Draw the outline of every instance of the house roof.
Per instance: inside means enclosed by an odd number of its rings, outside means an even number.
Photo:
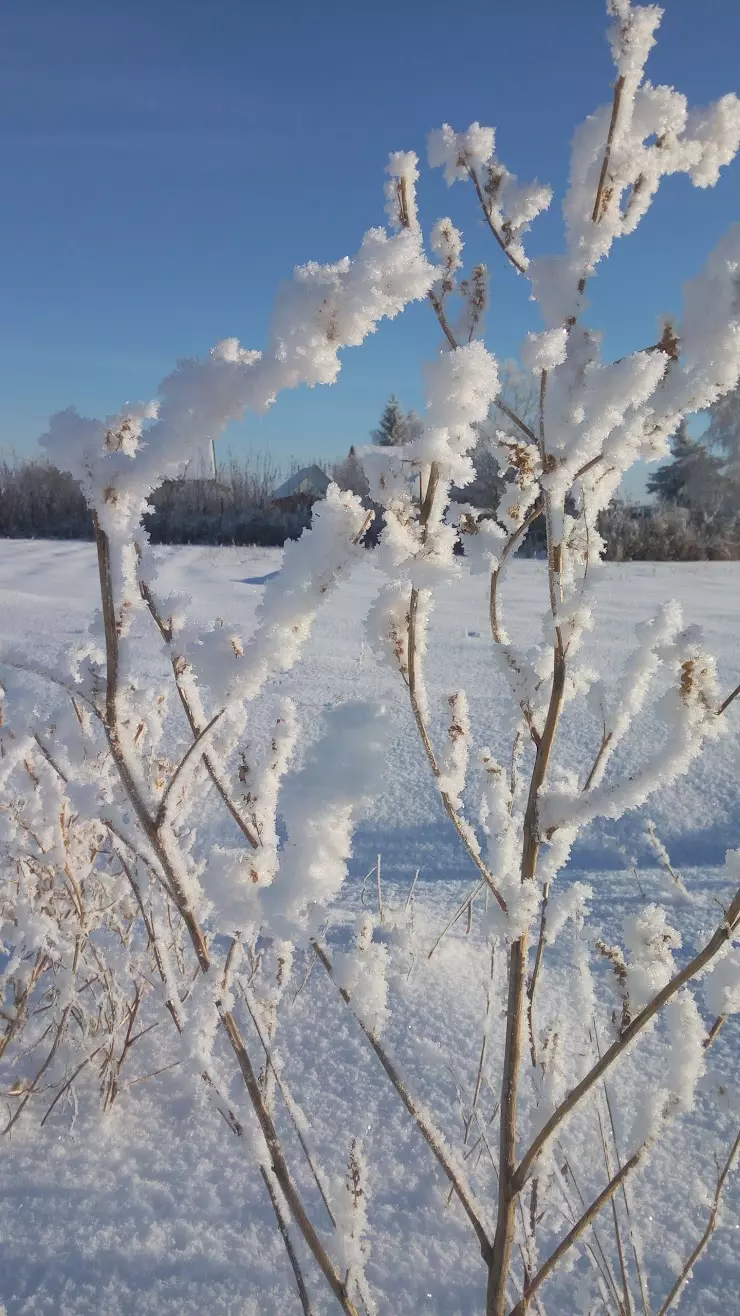
[[[275,490],[272,495],[273,501],[277,501],[303,495],[310,495],[323,496],[331,482],[330,478],[317,464],[297,471]]]

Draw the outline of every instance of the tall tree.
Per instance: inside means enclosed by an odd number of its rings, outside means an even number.
[[[409,420],[395,395],[392,395],[385,407],[377,428],[372,431],[372,437],[373,443],[379,446],[401,446],[409,440]]]
[[[659,502],[665,505],[670,504],[685,508],[699,517],[710,519],[722,512],[727,493],[726,481],[722,473],[723,464],[722,459],[712,454],[704,443],[694,439],[689,435],[686,424],[682,421],[672,441],[672,460],[659,468],[649,478],[647,487],[649,492],[655,494]]]

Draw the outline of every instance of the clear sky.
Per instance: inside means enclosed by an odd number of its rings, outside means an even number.
[[[204,354],[216,339],[237,335],[245,346],[262,347],[275,285],[306,259],[333,260],[355,251],[365,228],[383,222],[383,171],[389,150],[414,148],[424,157],[426,133],[446,120],[459,129],[475,119],[497,127],[500,156],[514,173],[553,184],[557,202],[529,237],[529,253],[560,248],[559,200],[567,175],[569,141],[575,124],[610,97],[611,72],[603,0],[372,0],[5,0],[0,15],[0,165],[4,181],[0,226],[0,446],[28,451],[53,411],[74,403],[86,414],[108,414],[128,401],[150,397],[178,357]],[[606,350],[616,356],[655,340],[658,316],[680,307],[680,287],[731,222],[740,218],[740,166],[736,161],[710,193],[695,191],[686,179],[669,181],[636,235],[624,241],[592,284],[590,322],[606,331]],[[363,349],[347,351],[337,386],[283,396],[267,418],[250,417],[227,433],[224,447],[270,451],[277,460],[341,455],[352,442],[364,442],[391,391],[408,406],[421,406],[419,363],[435,349],[439,336],[430,309],[421,305],[382,329]],[[740,0],[665,0],[665,19],[648,68],[652,81],[673,83],[699,105],[740,86]],[[422,178],[422,220],[427,225],[448,212],[465,231],[470,257],[486,260],[493,277],[487,343],[502,356],[513,356],[526,330],[539,326],[526,287],[485,236],[470,192],[459,185],[449,192],[438,173]]]

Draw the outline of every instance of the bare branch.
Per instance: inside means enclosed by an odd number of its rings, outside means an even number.
[[[497,228],[492,219],[491,206],[487,204],[485,196],[475,169],[465,161],[464,164],[474,186],[480,205],[488,226],[494,238],[506,257],[518,273],[526,273],[526,268],[511,252],[504,236]]]
[[[472,1225],[480,1244],[483,1260],[489,1262],[491,1254],[491,1243],[481,1219],[479,1209],[459,1167],[455,1166],[445,1151],[443,1135],[438,1132],[417,1106],[401,1076],[382,1045],[354,1010],[349,993],[336,980],[330,959],[321,945],[314,939],[312,944],[317,956],[345,1002],[349,1007],[396,1092],[452,1185]]]
[[[631,1021],[620,1036],[569,1094],[546,1122],[523,1157],[515,1176],[517,1186],[520,1190],[543,1148],[563,1121],[597,1082],[619,1058],[638,1035],[663,1007],[714,958],[732,937],[740,921],[740,888],[732,901],[725,918],[705,945],[680,972],[675,975]]]
[[[643,1144],[624,1164],[581,1217],[542,1266],[532,1281],[528,1284],[520,1301],[512,1308],[510,1316],[525,1316],[526,1305],[555,1268],[565,1254],[597,1217],[602,1209],[611,1199],[619,1187],[638,1165],[647,1148],[647,1144]]]
[[[691,1275],[694,1266],[701,1255],[706,1248],[715,1229],[722,1196],[728,1178],[740,1150],[740,1130],[733,1143],[728,1156],[720,1171],[706,1229],[695,1247],[687,1259],[681,1271],[659,1311],[657,1316],[665,1316],[678,1297],[683,1287]]]
[[[272,1184],[268,1170],[264,1166],[260,1166],[260,1172],[268,1192],[278,1226],[289,1260],[295,1280],[304,1316],[311,1316],[311,1307],[305,1282],[290,1234],[287,1221],[284,1216],[275,1190]]]

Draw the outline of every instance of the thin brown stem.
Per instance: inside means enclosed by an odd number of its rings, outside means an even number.
[[[413,587],[410,598],[408,628],[408,686],[412,710],[419,734],[434,776],[438,781],[442,773],[428,732],[418,696],[418,662],[416,637],[419,594],[417,589]],[[440,796],[446,812],[453,824],[467,852],[483,876],[503,912],[507,912],[507,905],[496,884],[495,879],[471,841],[468,831],[446,791],[440,789]]]
[[[459,1169],[450,1159],[445,1150],[444,1137],[433,1126],[417,1105],[397,1069],[382,1045],[353,1008],[349,992],[337,982],[330,959],[320,943],[313,939],[312,944],[318,958],[344,1001],[352,1010],[353,1015],[403,1104],[450,1182],[477,1236],[484,1261],[489,1262],[491,1254],[491,1243],[470,1189]]]
[[[502,625],[498,603],[498,591],[506,564],[515,549],[528,530],[539,518],[542,514],[544,509],[542,504],[538,502],[525,518],[521,524],[508,538],[499,558],[498,563],[491,575],[489,614],[492,633],[495,643],[502,645],[505,643],[503,636]]]
[[[622,94],[625,83],[624,75],[620,75],[615,83],[611,115],[606,144],[594,205],[591,218],[594,223],[598,223],[603,217],[606,207],[605,197],[606,191],[606,184],[612,146],[618,120]]]
[[[720,706],[718,710],[718,715],[722,715],[732,703],[740,694],[740,684],[738,684],[732,692],[727,697]]]
[[[431,959],[444,937],[471,905],[486,885],[485,881],[481,880],[472,889],[439,934],[428,953],[427,959]]]
[[[175,769],[164,791],[154,822],[159,829],[167,819],[168,805],[173,792],[180,778],[193,759],[199,755],[203,756],[203,742],[223,715],[224,710],[220,709],[198,734]]]
[[[526,995],[527,934],[512,943],[509,955],[509,988],[501,1097],[498,1214],[493,1253],[488,1279],[486,1316],[503,1316],[506,1305],[506,1286],[510,1268],[515,1229],[515,1205],[523,1183],[516,1170],[517,1103],[520,1072],[522,1034]],[[566,674],[566,660],[560,628],[556,626],[551,690],[546,719],[536,751],[523,824],[521,884],[535,881],[540,847],[538,820],[538,799],[546,777],[563,706]],[[552,595],[555,565],[548,517],[548,575]],[[540,425],[544,445],[544,397],[547,376],[544,371],[541,392]]]
[[[267,1169],[261,1165],[260,1172],[266,1187],[290,1264],[292,1269],[304,1316],[311,1316],[311,1307],[305,1282],[295,1249],[290,1234],[287,1220],[285,1218]]]
[[[442,300],[431,288],[428,296],[444,334],[450,346],[453,350],[457,349],[458,343],[453,333],[446,316]]]
[[[101,603],[104,625],[106,660],[106,682],[104,727],[110,751],[128,799],[164,873],[181,917],[188,931],[199,965],[205,973],[210,966],[210,956],[205,937],[187,896],[176,866],[173,862],[159,824],[148,808],[126,756],[119,733],[117,705],[120,668],[119,657],[119,633],[115,610],[109,543],[108,538],[95,514],[94,525],[98,560]]]
[[[534,1018],[534,1005],[536,989],[544,952],[547,922],[547,912],[549,897],[549,883],[545,883],[542,893],[540,925],[534,965],[532,973],[527,989],[528,1007],[527,1005],[531,1060],[534,1068],[537,1064],[537,1051]]]
[[[628,1223],[633,1256],[640,1289],[641,1300],[643,1309],[643,1316],[649,1316],[649,1305],[643,1269],[635,1239],[632,1217],[626,1187],[623,1182],[621,1189],[625,1212]],[[608,1087],[604,1081],[603,1089],[617,1167],[621,1169],[622,1159],[617,1136],[615,1119]],[[594,1015],[593,1022],[594,1040],[598,1058],[601,1056],[597,1022]],[[616,1206],[613,1200],[611,1205],[616,1214]],[[607,1174],[611,1173],[607,1164]]]
[[[621,1304],[624,1310],[625,1316],[633,1316],[632,1305],[623,1247],[619,1217],[616,1204],[615,1196],[612,1196],[611,1201],[612,1218],[614,1229],[617,1254],[622,1285],[623,1300]],[[610,1159],[603,1123],[601,1111],[597,1109],[597,1117],[607,1180],[611,1181],[612,1173]],[[617,1154],[617,1167],[621,1169],[621,1160]]]
[[[282,1075],[274,1063],[268,1042],[264,1035],[246,990],[244,996],[245,1004],[264,1052],[266,1066],[273,1074],[276,1086],[280,1093],[319,1193],[333,1227],[337,1228],[337,1222],[329,1201],[328,1196],[301,1128],[301,1115]]]
[[[590,789],[597,773],[600,769],[611,744],[613,737],[613,731],[607,731],[605,729],[600,746],[582,789],[582,793],[587,793]]]
[[[172,623],[162,617],[150,586],[140,578],[139,587],[143,599],[169,651],[172,670],[179,698],[193,737],[197,738],[202,730],[202,722],[197,716],[183,681],[184,672],[189,669],[189,665],[183,666],[184,659],[172,651]],[[253,849],[259,848],[260,842],[255,830],[243,816],[236,803],[214,760],[206,751],[203,755],[203,764],[222,801],[242,833]]]
[[[628,1176],[639,1165],[647,1145],[643,1144],[626,1162],[582,1215],[558,1246],[540,1268],[537,1274],[526,1288],[521,1300],[512,1308],[510,1316],[524,1316],[526,1305],[555,1268],[563,1257],[591,1224]]]
[[[266,1103],[233,1013],[227,1010],[221,1013],[221,1020],[240,1069],[246,1089],[266,1143],[272,1171],[294,1219],[337,1301],[347,1316],[359,1316],[358,1310],[348,1295],[346,1284],[332,1262],[316,1230],[307,1214],[287,1166],[275,1125]]]
[[[684,1285],[690,1277],[694,1266],[701,1255],[706,1248],[715,1229],[722,1196],[727,1180],[740,1150],[740,1130],[735,1139],[728,1156],[720,1171],[714,1196],[706,1228],[697,1244],[687,1259],[681,1271],[659,1311],[657,1316],[665,1316],[679,1295]]]
[[[494,399],[494,405],[516,425],[532,444],[537,445],[538,441],[537,437],[533,431],[518,414],[498,397]]]
[[[489,228],[495,240],[506,257],[518,273],[526,273],[526,268],[512,253],[503,235],[497,228],[492,219],[491,208],[487,202],[477,174],[474,168],[466,163],[465,166],[472,181],[483,213]]]
[[[725,918],[705,945],[680,972],[675,975],[631,1021],[600,1059],[571,1091],[542,1127],[520,1162],[515,1178],[518,1189],[523,1186],[541,1152],[556,1130],[592,1088],[608,1071],[645,1027],[682,988],[704,969],[732,938],[740,920],[740,889],[738,889],[727,911]]]

